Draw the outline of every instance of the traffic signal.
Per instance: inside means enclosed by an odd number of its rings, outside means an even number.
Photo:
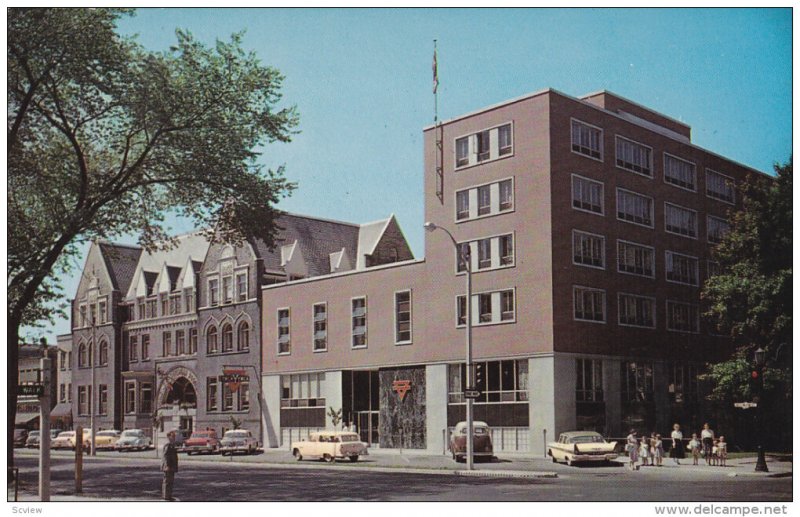
[[[473,386],[475,389],[483,391],[485,384],[485,363],[475,363],[474,366]]]
[[[762,372],[757,369],[752,369],[748,381],[750,392],[752,396],[756,396],[760,395],[762,386]]]

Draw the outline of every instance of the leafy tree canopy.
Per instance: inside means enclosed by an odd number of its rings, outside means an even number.
[[[748,398],[747,378],[752,368],[753,350],[762,347],[773,361],[765,375],[768,387],[780,381],[790,382],[790,361],[792,337],[792,158],[786,164],[775,164],[776,178],[771,178],[754,174],[748,177],[739,190],[742,200],[742,210],[731,214],[731,229],[713,252],[720,267],[720,273],[712,277],[705,283],[702,296],[709,304],[707,315],[716,323],[719,331],[732,337],[739,348],[733,359],[713,366],[709,374],[715,385],[713,396],[718,399],[734,397]]]

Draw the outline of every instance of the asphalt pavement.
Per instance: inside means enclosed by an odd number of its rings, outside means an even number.
[[[662,467],[647,466],[631,472],[626,466],[626,457],[606,465],[582,465],[569,467],[562,464],[555,464],[548,458],[526,454],[499,454],[491,461],[475,463],[475,471],[467,471],[465,463],[456,463],[447,455],[431,454],[427,451],[371,449],[369,455],[362,457],[355,463],[346,461],[330,464],[313,460],[296,461],[287,450],[269,449],[253,455],[222,456],[218,455],[180,455],[180,463],[185,469],[221,466],[252,469],[272,469],[340,471],[351,473],[391,473],[409,475],[423,475],[493,478],[499,483],[516,478],[535,480],[540,478],[554,483],[567,482],[580,484],[589,479],[595,480],[611,476],[622,481],[640,479],[655,482],[662,480],[711,483],[732,478],[792,477],[792,463],[790,458],[767,457],[768,473],[755,472],[756,457],[729,460],[726,467],[708,466],[701,460],[698,466],[691,465],[691,458],[678,465],[666,458]],[[138,464],[158,461],[158,451],[150,451],[123,453],[99,451],[96,457],[85,457],[85,464]],[[79,495],[58,492],[51,497],[53,501],[99,500],[89,494]],[[28,483],[19,493],[18,500],[38,501],[35,484]],[[74,453],[63,451],[53,451],[53,459],[67,466]],[[33,459],[39,451],[17,449],[16,453],[20,458]],[[9,501],[13,501],[13,490],[9,490]],[[123,497],[113,497],[114,501],[127,500]],[[34,474],[28,471],[28,479]]]

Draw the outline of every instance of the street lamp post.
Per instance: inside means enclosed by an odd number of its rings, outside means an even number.
[[[91,308],[89,312],[91,319],[91,339],[89,351],[91,368],[91,384],[89,396],[90,414],[90,456],[96,456],[95,441],[95,435],[96,431],[95,426],[95,419],[96,407],[95,398],[97,395],[95,390],[96,378],[95,364],[98,359],[99,348],[96,345],[96,308]],[[76,445],[79,440],[83,449],[83,437],[76,437]]]
[[[473,382],[472,361],[472,312],[471,308],[472,300],[471,260],[468,245],[465,250],[460,247],[451,233],[445,228],[437,225],[431,222],[427,222],[423,225],[426,231],[432,232],[438,229],[442,230],[448,235],[465,266],[466,272],[466,305],[465,309],[466,331],[466,363],[465,384],[467,390],[474,390]],[[474,470],[474,460],[473,456],[474,447],[473,424],[473,398],[466,398],[466,410],[467,432],[466,443],[467,449],[466,454],[467,470]]]
[[[759,400],[757,401],[756,412],[757,442],[757,448],[758,454],[755,469],[756,472],[768,472],[768,468],[766,463],[763,445],[763,407],[764,399],[763,378],[764,368],[766,364],[766,351],[760,347],[754,352],[754,357],[758,376],[757,383]]]

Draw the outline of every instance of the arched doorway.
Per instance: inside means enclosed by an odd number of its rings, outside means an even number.
[[[159,438],[165,435],[166,431],[173,429],[186,429],[190,431],[194,429],[194,422],[196,417],[198,396],[196,387],[198,382],[197,377],[193,371],[183,366],[178,366],[167,372],[157,371],[160,378],[157,400],[158,404],[157,412],[160,424],[158,431]]]

